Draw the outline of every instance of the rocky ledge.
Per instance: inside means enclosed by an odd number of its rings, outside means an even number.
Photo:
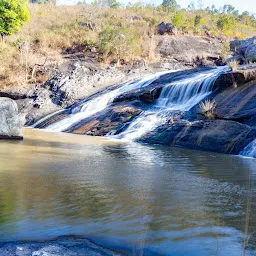
[[[15,101],[8,98],[0,98],[0,139],[22,139],[22,124],[21,117],[18,110],[18,107]]]
[[[245,65],[237,67],[235,71],[227,71],[220,75],[215,81],[213,85],[213,92],[202,101],[214,102],[214,107],[209,110],[202,111],[200,103],[197,104],[188,111],[168,111],[166,121],[162,124],[154,129],[144,134],[136,140],[145,143],[167,145],[231,154],[238,154],[249,144],[256,139],[256,65]],[[76,123],[69,128],[64,132],[97,136],[114,135],[119,135],[144,111],[151,110],[160,95],[164,86],[171,83],[208,69],[190,69],[192,70],[179,71],[166,74],[157,79],[148,86],[128,91],[118,95],[108,107],[97,113]],[[65,111],[52,117],[39,125],[38,128],[42,128],[73,113],[73,106]]]

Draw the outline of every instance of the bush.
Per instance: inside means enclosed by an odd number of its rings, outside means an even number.
[[[118,27],[107,27],[106,29],[99,34],[100,46],[100,47],[104,54],[106,58],[110,55],[114,55],[116,59],[118,64],[122,58],[123,59],[124,59],[129,56],[133,55],[139,51],[137,45],[139,37],[136,34],[136,32],[128,28]]]
[[[183,14],[179,12],[176,12],[172,17],[172,24],[178,28],[181,28],[183,24]]]
[[[224,15],[220,16],[220,17],[217,22],[217,26],[220,30],[224,31],[228,31],[231,30],[232,26],[232,22],[231,18],[227,15]]]
[[[214,119],[215,117],[214,111],[216,107],[216,103],[213,99],[212,101],[210,100],[206,100],[205,102],[201,102],[199,106],[200,108],[200,109],[199,113],[203,115],[206,119]]]

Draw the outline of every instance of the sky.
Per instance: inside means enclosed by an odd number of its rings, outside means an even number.
[[[230,4],[232,5],[241,12],[245,11],[249,11],[251,13],[256,13],[256,0],[202,0],[203,3],[205,7],[210,6],[214,4],[217,8],[222,6],[225,4]],[[198,0],[177,0],[178,3],[181,7],[186,8],[193,1],[196,7],[197,1]],[[71,4],[69,5],[75,4],[79,1],[77,0],[57,0],[58,4]],[[140,2],[143,2],[157,5],[161,4],[162,0],[143,0]],[[140,0],[119,0],[120,3],[127,4],[128,2],[135,3],[139,1]],[[92,0],[87,0],[85,1],[89,3]]]

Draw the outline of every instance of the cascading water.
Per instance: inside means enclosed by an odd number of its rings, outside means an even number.
[[[177,81],[165,85],[161,93],[159,98],[150,110],[145,111],[130,124],[126,130],[117,135],[108,135],[119,139],[134,140],[138,139],[146,133],[165,123],[170,116],[170,111],[187,111],[197,104],[212,92],[212,87],[218,76],[228,70],[227,66],[219,68],[198,72],[188,76],[184,77]],[[86,101],[83,101],[71,109],[71,114],[61,120],[46,126],[46,130],[59,131],[64,131],[85,119],[103,110],[112,103],[115,98],[123,93],[136,89],[148,86],[162,75],[170,73],[175,71],[168,71],[151,75],[139,80],[130,81],[119,87],[113,90],[107,90],[99,95]],[[54,116],[54,113],[36,123],[34,127]],[[62,113],[62,110],[57,113]]]
[[[66,130],[75,124],[79,123],[82,120],[93,115],[94,114],[103,110],[119,95],[126,92],[134,89],[138,89],[147,86],[164,74],[174,72],[172,71],[167,71],[165,72],[161,72],[145,77],[145,78],[129,81],[119,88],[112,90],[110,90],[90,100],[83,102],[73,109],[71,114],[67,117],[61,120],[46,127],[47,130],[49,130],[61,132]],[[40,120],[32,126],[35,127],[51,117],[57,113],[54,113]],[[57,112],[61,113],[62,111]]]
[[[248,157],[252,157],[256,158],[256,140],[255,140],[252,142],[246,147],[245,148],[240,154],[240,155]]]
[[[125,131],[120,134],[113,136],[116,138],[128,140],[134,140],[138,139],[142,136],[148,132],[165,123],[169,116],[171,110],[187,111],[204,99],[206,96],[210,95],[212,91],[212,87],[215,81],[219,76],[221,74],[227,70],[227,67],[223,67],[212,70],[201,72],[175,82],[168,84],[164,87],[158,100],[157,101],[154,109],[150,111],[146,111],[139,116],[136,120],[131,123]]]

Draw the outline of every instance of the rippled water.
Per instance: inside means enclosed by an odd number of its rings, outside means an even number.
[[[23,240],[51,239],[61,235],[85,235],[98,243],[115,249],[122,248],[131,253],[138,249],[142,255],[146,255],[146,250],[165,255],[256,255],[256,215],[255,188],[256,160],[247,158],[181,149],[155,146],[147,146],[134,143],[122,143],[101,138],[96,138],[66,134],[59,134],[27,129],[24,142],[0,142],[0,242]],[[244,254],[244,240],[249,242]]]

